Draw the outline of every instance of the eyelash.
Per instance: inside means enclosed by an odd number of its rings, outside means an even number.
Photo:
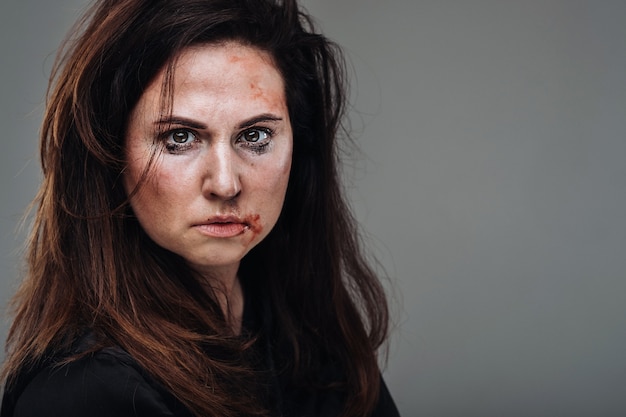
[[[261,154],[265,152],[269,146],[273,137],[274,133],[272,129],[264,127],[251,127],[241,132],[237,138],[237,142],[241,142],[245,147],[258,154]],[[263,132],[267,137],[264,139],[260,139],[256,142],[252,142],[246,141],[242,138],[248,133],[255,132]]]
[[[169,153],[176,154],[189,150],[198,139],[196,133],[191,130],[185,129],[174,129],[163,133],[162,138],[164,142],[164,147]],[[173,134],[174,135],[178,133],[187,133],[190,137],[190,141],[183,143],[176,143],[172,138]]]
[[[240,143],[246,148],[255,153],[260,154],[266,152],[274,135],[274,131],[272,129],[265,127],[250,127],[241,132],[236,139],[236,143]],[[165,149],[172,154],[180,154],[192,148],[195,142],[199,141],[198,136],[194,131],[187,129],[175,129],[164,132],[161,136]],[[266,135],[266,138],[260,139],[256,142],[251,142],[244,139],[245,135],[252,132],[260,132]],[[190,137],[189,141],[184,143],[177,143],[173,141],[172,136],[179,133],[187,133]]]

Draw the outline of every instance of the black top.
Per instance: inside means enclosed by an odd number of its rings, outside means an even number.
[[[158,382],[151,377],[128,353],[118,347],[107,347],[73,362],[58,367],[59,357],[49,359],[30,372],[22,372],[11,389],[5,391],[0,412],[1,417],[192,417],[191,412]],[[344,401],[340,393],[333,391],[313,391],[296,388],[286,376],[277,375],[273,368],[273,356],[279,353],[268,343],[260,343],[258,348],[265,357],[265,367],[269,368],[268,381],[272,397],[269,402],[274,417],[335,417],[339,415]],[[271,331],[271,315],[266,308],[255,309],[247,299],[243,322],[246,329],[255,328],[266,334]],[[382,378],[379,402],[371,417],[399,417],[399,413]],[[336,375],[340,371],[337,366],[330,363],[319,370],[322,380],[326,379],[323,375]],[[89,333],[74,352],[79,351],[89,344]]]
[[[191,413],[173,396],[143,371],[129,355],[117,348],[106,348],[93,355],[57,368],[49,366],[31,376],[14,390],[5,392],[0,415],[4,417],[120,417],[192,417]],[[312,394],[306,398],[292,392],[292,397],[286,399],[297,416],[323,417],[338,416],[341,405],[340,397],[330,394],[322,397]],[[395,405],[383,381],[379,403],[373,416],[378,417],[400,417]],[[276,411],[276,416],[283,415],[287,417],[295,414],[280,414]]]

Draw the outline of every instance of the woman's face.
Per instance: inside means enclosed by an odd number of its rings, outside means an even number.
[[[173,107],[170,115],[163,113],[162,98],[163,72],[148,86],[130,115],[127,129],[125,156],[128,164],[123,176],[126,192],[130,194],[138,183],[156,147],[156,157],[146,179],[131,199],[131,206],[145,232],[159,245],[181,256],[197,271],[208,276],[235,274],[242,258],[269,233],[277,221],[283,205],[291,166],[293,141],[282,77],[267,52],[235,42],[195,46],[182,51],[176,62],[173,81]]]

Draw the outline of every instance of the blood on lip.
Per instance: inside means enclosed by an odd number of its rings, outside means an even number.
[[[244,220],[248,226],[248,227],[251,232],[247,244],[249,244],[263,231],[263,226],[260,221],[260,214],[255,214],[253,215],[247,216]]]
[[[260,215],[256,214],[247,216],[244,219],[236,217],[231,218],[225,217],[221,219],[220,218],[195,226],[205,234],[212,237],[223,238],[233,237],[244,234],[246,231],[250,231],[249,239],[246,244],[250,244],[262,231],[263,227],[260,221]]]

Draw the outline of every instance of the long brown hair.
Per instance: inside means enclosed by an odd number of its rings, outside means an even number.
[[[152,78],[184,48],[194,44],[236,40],[270,52],[284,79],[294,139],[293,161],[285,205],[273,232],[243,259],[240,270],[262,281],[275,319],[275,337],[289,348],[283,366],[299,381],[312,381],[323,356],[339,363],[346,378],[341,386],[346,398],[345,416],[369,415],[376,402],[379,386],[377,352],[388,335],[388,312],[383,288],[362,251],[357,226],[346,203],[340,182],[337,142],[346,106],[345,66],[339,47],[317,32],[311,18],[291,0],[102,0],[97,1],[77,26],[59,56],[52,75],[40,143],[43,182],[35,201],[36,209],[27,258],[27,274],[13,301],[16,315],[9,333],[3,375],[9,384],[19,370],[37,363],[45,355],[66,350],[86,328],[97,334],[96,348],[109,344],[119,345],[196,415],[223,416],[261,413],[255,398],[245,391],[248,368],[235,359],[250,345],[233,335],[213,295],[207,294],[183,259],[157,246],[145,235],[131,211],[119,176],[125,166],[123,155],[125,125],[129,113]],[[207,356],[207,346],[222,354]]]

